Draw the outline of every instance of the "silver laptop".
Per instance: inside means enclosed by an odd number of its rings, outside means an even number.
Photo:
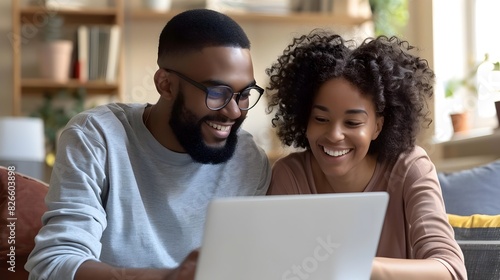
[[[327,194],[313,195],[291,195],[225,198],[213,200],[209,206],[195,280],[331,280],[366,280],[370,278],[372,262],[376,252],[388,202],[388,194],[384,192]]]

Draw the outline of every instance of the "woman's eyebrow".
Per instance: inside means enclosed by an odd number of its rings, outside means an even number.
[[[363,114],[368,115],[368,114],[365,110],[361,109],[349,109],[348,111],[347,109],[345,113],[348,114]]]
[[[317,109],[322,111],[329,112],[329,109],[327,107],[320,105],[313,105],[312,109],[313,107],[313,109]]]
[[[361,109],[350,109],[345,111],[346,114],[363,114],[368,115],[368,114],[365,110]],[[329,112],[330,111],[327,107],[320,105],[313,105],[313,109],[317,109],[325,112]]]

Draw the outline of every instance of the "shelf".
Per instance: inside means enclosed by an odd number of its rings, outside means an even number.
[[[345,15],[330,15],[318,13],[299,13],[277,14],[265,13],[243,12],[228,12],[227,15],[239,22],[252,22],[275,23],[285,23],[308,24],[349,25],[360,25],[371,20],[371,18],[365,17],[352,17]],[[165,21],[183,11],[179,10],[173,10],[166,12],[157,12],[145,9],[136,9],[127,13],[125,17],[135,20],[160,20]]]
[[[12,114],[19,117],[23,112],[23,96],[28,95],[39,97],[46,93],[52,94],[56,94],[62,90],[68,90],[73,91],[79,89],[83,89],[86,93],[91,94],[110,96],[116,96],[117,100],[123,100],[122,84],[121,86],[123,67],[123,51],[119,52],[117,77],[115,83],[107,83],[101,80],[97,81],[92,80],[88,82],[82,83],[75,78],[63,83],[39,78],[22,78],[22,68],[27,66],[22,65],[23,47],[26,44],[32,44],[30,39],[44,28],[50,18],[57,15],[64,18],[64,27],[70,27],[63,31],[68,33],[76,31],[76,27],[83,25],[117,25],[123,31],[124,21],[124,0],[116,0],[101,3],[94,3],[92,6],[60,8],[49,8],[43,5],[30,4],[23,4],[28,1],[16,0],[12,0],[12,31],[13,67],[13,105]],[[121,35],[119,46],[122,48],[123,35]],[[44,1],[35,1],[42,3]]]
[[[119,87],[117,83],[107,83],[100,81],[91,81],[83,83],[77,80],[72,79],[67,82],[58,82],[42,79],[21,79],[21,89],[24,94],[40,94],[46,91],[50,91],[68,89],[75,89],[82,88],[86,90],[90,94],[96,93],[101,94],[106,94],[113,95],[118,94]]]
[[[45,17],[50,16],[55,14],[64,16],[65,20],[65,24],[115,24],[117,21],[117,11],[115,7],[108,7],[96,8],[88,7],[76,9],[48,9],[42,6],[25,6],[20,9],[20,19],[23,24],[29,23],[37,25],[42,25],[45,20]]]

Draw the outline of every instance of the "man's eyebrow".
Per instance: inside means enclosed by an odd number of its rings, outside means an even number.
[[[363,114],[368,115],[368,114],[365,110],[361,109],[350,109],[345,111],[346,114]],[[322,111],[327,112],[331,111],[326,107],[321,105],[313,105],[313,109],[315,108]]]
[[[225,82],[223,81],[212,79],[214,80],[209,80],[203,81],[200,83],[205,84],[215,86],[223,85],[228,87],[233,88]],[[250,83],[243,87],[243,89],[256,85],[256,81],[254,80],[250,82]]]

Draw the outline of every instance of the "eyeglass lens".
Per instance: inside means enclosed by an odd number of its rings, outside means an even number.
[[[233,96],[233,92],[231,88],[224,86],[217,86],[208,88],[208,93],[206,101],[207,105],[210,109],[216,110],[220,109],[229,103]],[[253,107],[259,100],[261,95],[259,91],[255,88],[249,88],[238,94],[240,96],[235,96],[235,98],[238,102],[239,109],[246,110]]]

